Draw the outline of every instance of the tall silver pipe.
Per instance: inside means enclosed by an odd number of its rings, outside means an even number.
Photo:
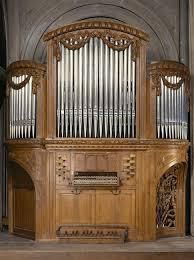
[[[128,85],[128,94],[127,92],[128,100],[127,116],[128,132],[128,136],[126,137],[130,138],[131,136],[131,126],[132,110],[132,106],[131,102],[132,104],[131,89],[131,78],[132,68],[131,51],[131,44],[128,48],[128,73],[127,77]]]
[[[110,48],[110,66],[109,77],[110,75],[109,84],[109,126],[110,138],[112,138],[113,122],[113,76],[115,72],[114,69],[114,61],[113,50],[114,49]]]
[[[28,117],[28,96],[29,82],[28,82],[24,88],[24,137],[27,138],[27,133]]]
[[[175,112],[175,116],[174,114],[175,118],[175,139],[177,139],[178,135],[178,126],[177,122],[178,124],[177,113],[177,90],[174,90],[174,104],[175,110],[174,108]],[[177,83],[177,78],[178,77],[174,76],[174,83]]]
[[[92,133],[92,97],[93,93],[92,89],[93,85],[93,64],[94,66],[93,61],[93,43],[94,39],[92,37],[89,42],[89,82],[88,105],[88,119],[89,137],[91,137]]]
[[[178,88],[177,91],[177,138],[180,139],[180,88]],[[181,81],[180,80],[179,76],[178,78],[177,76],[177,82]]]
[[[164,104],[165,100],[164,91],[164,86],[162,78],[161,80],[161,138],[164,138],[164,108],[165,102]]]
[[[87,137],[87,113],[88,101],[87,103],[88,95],[88,90],[87,92],[88,84],[88,42],[84,47],[84,62],[83,83],[83,116],[84,132],[84,137]],[[90,67],[90,62],[89,65]]]
[[[104,45],[102,39],[100,39],[99,52],[99,135],[100,139],[102,136],[103,120],[103,103],[104,99],[103,90],[104,86],[103,85],[103,77],[105,76],[104,71],[104,65],[103,61],[104,55]]]
[[[98,118],[98,38],[94,38],[94,103],[93,107],[94,123],[94,136],[96,139],[97,135]]]
[[[187,139],[187,130],[188,126],[187,125],[187,110],[186,97],[185,88],[185,84],[184,82],[183,93],[183,139]]]
[[[10,88],[10,92],[8,93],[10,93],[9,98],[9,137],[10,139],[13,138],[13,133],[12,129],[13,125],[13,107],[12,109],[13,105],[13,101],[12,88]]]
[[[18,138],[20,138],[21,130],[21,89],[18,89]],[[22,78],[21,75],[18,79],[18,83],[21,83],[22,82]]]
[[[65,136],[68,137],[69,119],[69,95],[70,97],[69,92],[69,87],[70,83],[69,78],[69,49],[67,48],[65,48],[65,94],[66,92],[65,97]]]
[[[135,73],[136,75],[135,61],[132,61],[132,138],[136,137],[135,136]]]
[[[168,114],[168,138],[172,138],[172,119],[171,115],[172,109],[171,94],[171,89],[169,88],[167,88],[168,98],[168,109],[169,107]],[[171,77],[166,77],[167,81],[170,82],[171,82]]]
[[[161,96],[157,96],[157,137],[160,138],[160,130],[161,124],[160,111],[160,107],[161,103],[160,105],[161,101],[160,103],[161,99]]]
[[[73,131],[73,50],[68,51],[70,52],[70,83],[69,88],[70,86],[69,93],[69,114],[70,130],[70,137],[72,137]]]
[[[115,56],[114,65],[115,69],[114,72],[114,135],[116,139],[117,136],[118,120],[118,52],[116,49],[114,52]],[[118,45],[118,43],[116,40],[115,45]]]
[[[65,122],[64,107],[64,103],[66,94],[65,87],[65,50],[63,45],[61,45],[61,49],[62,58],[60,64],[61,62],[59,69],[60,69],[60,73],[59,77],[60,85],[59,84],[60,89],[59,91],[61,100],[60,105],[61,122],[61,136],[63,139],[64,135],[64,128]]]
[[[123,134],[125,139],[126,135],[126,125],[127,127],[126,123],[127,109],[127,56],[128,52],[127,47],[124,51],[124,61],[123,78]],[[126,40],[124,43],[126,44]]]
[[[174,95],[174,91],[172,88],[171,92],[172,90],[172,139],[176,138],[175,137],[175,100]],[[172,82],[170,83],[174,84],[175,83],[174,80],[174,76],[171,77]]]
[[[16,90],[14,89],[12,89],[13,95],[13,138],[16,138]]]
[[[78,61],[78,50],[76,50],[78,49],[74,50],[74,67],[73,65],[74,69],[74,136],[77,137],[77,133],[78,119],[78,74],[79,70],[77,69],[79,69],[78,64],[79,66]]]
[[[79,99],[79,112],[78,110],[79,118],[79,137],[82,137],[82,126],[83,110],[83,97],[82,84],[83,70],[82,72],[83,60],[82,62],[83,54],[83,48],[80,48],[79,51],[79,78],[78,82],[79,86],[79,95],[78,93]]]
[[[121,139],[122,133],[122,120],[123,122],[122,118],[123,102],[123,51],[120,51],[119,54],[119,105],[118,103],[119,110],[118,115],[119,113],[119,136]]]
[[[32,93],[32,138],[35,138],[35,134],[36,120],[36,95]]]
[[[23,139],[24,135],[24,108],[25,110],[24,103],[24,97],[25,99],[24,94],[24,90],[26,86],[24,86],[21,90],[21,136]],[[23,82],[27,76],[28,75],[24,75],[22,79]]]
[[[19,110],[18,112],[19,108],[18,110],[19,106],[18,105],[19,101],[18,103],[19,97],[19,93],[17,89],[15,95],[16,93],[16,138],[18,138],[18,118]],[[20,83],[19,82],[19,78],[17,76],[16,78],[16,84]]]
[[[60,94],[61,90],[60,92],[61,84],[61,61],[58,61],[57,68],[58,74],[57,78],[58,82],[57,97],[57,137],[60,137],[60,98],[61,92]],[[63,57],[62,58],[63,60]]]
[[[32,99],[31,101],[32,95],[32,76],[29,81],[29,87],[28,102],[28,138],[32,137],[31,136],[31,130],[32,120],[31,122],[32,118],[31,116],[32,112]]]
[[[168,98],[167,93],[168,91],[166,86],[164,86],[164,123],[165,137],[168,138],[168,110],[169,112],[168,107]]]
[[[108,135],[108,100],[109,102],[108,98],[108,94],[109,78],[109,49],[107,45],[105,43],[105,60],[104,65],[105,63],[104,67],[105,65],[104,72],[104,121],[105,137],[109,136]]]

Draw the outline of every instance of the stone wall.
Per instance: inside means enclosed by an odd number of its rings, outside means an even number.
[[[188,35],[186,30],[187,12],[186,8],[187,0],[134,0],[81,0],[65,0],[61,1],[57,0],[7,0],[8,39],[8,64],[19,59],[34,59],[37,61],[46,62],[46,47],[42,40],[44,33],[59,26],[79,20],[96,17],[102,18],[108,18],[124,22],[144,30],[149,34],[151,39],[148,54],[148,61],[163,59],[170,59],[181,60],[187,63],[187,47],[186,49]]]

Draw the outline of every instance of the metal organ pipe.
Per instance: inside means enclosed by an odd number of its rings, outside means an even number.
[[[32,93],[32,77],[30,77],[29,81],[24,87],[16,89],[12,88],[10,88],[9,106],[9,136],[11,139],[14,138],[35,138],[36,116],[36,95]],[[12,80],[13,82],[16,86],[21,83],[26,79],[28,75],[22,75],[17,77],[13,75]]]
[[[184,81],[178,89],[175,89],[165,86],[161,78],[161,95],[157,97],[156,101],[157,101],[157,138],[183,139],[187,139],[187,126],[188,122],[187,113],[186,99]],[[177,76],[165,76],[165,80],[174,86],[180,82],[181,78]]]
[[[57,137],[100,137],[110,138],[135,137],[135,62],[131,58],[131,45],[126,49],[119,51],[109,47],[100,38],[94,37],[89,40],[84,46],[74,50],[69,49],[60,44],[62,60],[58,62],[57,107]],[[111,44],[120,45],[126,44],[126,40],[116,41],[110,37]],[[71,43],[74,39],[70,39],[67,43]],[[65,135],[63,130],[65,126]]]

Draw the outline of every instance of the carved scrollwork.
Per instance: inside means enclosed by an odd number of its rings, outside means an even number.
[[[123,33],[115,32],[112,31],[107,29],[108,30],[87,30],[75,32],[68,33],[61,36],[62,37],[54,38],[53,40],[54,54],[59,62],[60,59],[61,61],[61,55],[60,44],[64,45],[64,47],[69,49],[72,50],[78,49],[82,47],[87,43],[88,43],[89,39],[92,38],[96,37],[102,39],[102,40],[108,47],[118,51],[126,50],[124,49],[128,48],[131,44],[132,48],[132,58],[133,60],[138,56],[139,52],[140,43],[139,39]]]
[[[26,86],[32,76],[32,93],[35,94],[37,93],[37,90],[40,86],[40,82],[41,78],[44,78],[46,74],[46,69],[45,65],[40,64],[30,61],[18,61],[13,63],[8,67],[7,72],[7,95],[9,95],[10,89],[11,88],[18,90]],[[16,76],[17,77],[24,76],[22,75],[27,75],[25,79],[21,82],[17,84],[14,81],[13,83],[12,77]]]
[[[156,91],[157,96],[161,96],[161,78],[163,81],[164,85],[168,88],[175,90],[179,89],[182,85],[184,83],[185,83],[184,88],[185,86],[185,92],[188,98],[190,95],[190,84],[189,86],[190,76],[189,69],[184,64],[178,63],[174,61],[162,61],[160,62],[159,62],[148,65],[148,74],[149,74],[153,84],[153,88],[157,90]],[[171,76],[175,76],[180,78],[180,80],[176,83],[169,82],[166,78]]]
[[[176,165],[170,168],[160,179],[159,183],[157,187],[157,205],[156,209],[157,215],[157,228],[170,227],[170,228],[175,227],[176,227],[176,210],[177,192],[177,188],[178,176],[181,172],[182,166],[181,164],[176,164]]]

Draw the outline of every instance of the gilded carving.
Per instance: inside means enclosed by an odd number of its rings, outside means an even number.
[[[149,75],[151,79],[153,84],[153,88],[156,89],[156,93],[158,96],[161,95],[161,78],[163,81],[165,86],[174,90],[175,90],[179,89],[182,85],[184,81],[185,85],[185,91],[188,98],[190,95],[190,83],[189,85],[190,77],[189,68],[183,64],[172,61],[163,61],[159,62],[148,65],[148,75]],[[180,77],[180,78],[179,82],[175,83],[170,82],[165,78],[166,76],[170,77],[171,76],[175,76]]]
[[[68,25],[65,26],[57,29],[53,31],[47,33],[44,37],[44,41],[48,41],[55,38],[55,39],[60,36],[71,32],[83,30],[89,29],[88,30],[94,29],[97,30],[102,30],[106,29],[110,30],[117,31],[135,36],[136,37],[145,41],[149,41],[149,36],[144,32],[135,28],[133,28],[125,24],[113,23],[115,22],[107,21],[98,21],[92,20],[94,21],[84,21]]]
[[[41,78],[44,78],[46,74],[46,69],[45,65],[39,64],[31,61],[27,61],[23,60],[25,61],[18,61],[13,63],[8,67],[7,72],[7,95],[9,95],[9,91],[11,87],[12,88],[16,90],[18,90],[26,86],[32,76],[32,93],[35,94],[37,93],[37,88],[41,87],[40,86],[40,82]],[[17,76],[15,77],[24,76],[22,75],[27,75],[27,76],[22,82],[17,84],[12,81],[12,77]]]
[[[121,51],[127,48],[128,48],[130,44],[132,47],[132,58],[135,60],[139,53],[140,42],[138,38],[122,33],[116,32],[116,33],[108,29],[104,30],[98,30],[94,29],[96,30],[83,30],[76,32],[67,33],[57,38],[54,38],[53,41],[54,53],[58,61],[61,60],[61,50],[60,45],[62,44],[67,48],[71,50],[79,49],[80,48],[84,46],[88,42],[90,38],[95,38],[93,37],[101,38],[102,40],[108,47],[118,51]]]
[[[160,179],[159,183],[157,187],[157,205],[156,209],[157,215],[157,228],[170,227],[170,228],[175,227],[176,227],[176,214],[177,184],[178,174],[180,174],[181,168],[182,170],[181,164],[176,164],[176,165],[170,168]]]

